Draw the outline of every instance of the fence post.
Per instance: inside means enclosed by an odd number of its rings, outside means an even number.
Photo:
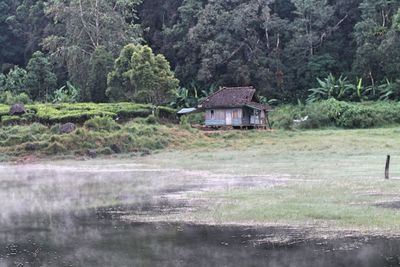
[[[386,163],[385,168],[385,179],[389,179],[389,175],[390,159],[390,155],[387,155]]]

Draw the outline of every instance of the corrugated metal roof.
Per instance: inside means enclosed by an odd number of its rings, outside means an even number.
[[[197,111],[196,110],[198,109],[194,108],[185,108],[181,109],[181,110],[176,113],[178,114],[182,114],[180,115],[187,114]]]

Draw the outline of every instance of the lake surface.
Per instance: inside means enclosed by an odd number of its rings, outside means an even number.
[[[130,164],[118,164],[113,161],[112,162],[64,163],[21,166],[0,166],[0,200],[2,204],[0,220],[0,267],[11,266],[187,266],[333,266],[400,266],[400,240],[374,237],[348,238],[333,240],[303,240],[297,230],[271,227],[267,228],[225,227],[163,223],[135,223],[123,221],[115,213],[115,209],[123,213],[151,211],[163,193],[179,192],[196,188],[207,188],[199,186],[199,176],[196,183],[191,182],[196,174],[187,174],[178,179],[172,179],[180,170],[162,170]],[[241,184],[227,179],[227,186],[236,186]],[[282,242],[287,236],[291,238],[286,242]],[[255,184],[261,185],[256,178]],[[223,183],[218,184],[224,189]],[[161,211],[155,208],[155,212]]]

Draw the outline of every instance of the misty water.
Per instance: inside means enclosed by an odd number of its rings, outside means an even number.
[[[274,266],[400,266],[400,240],[380,237],[348,237],[337,239],[303,239],[301,230],[272,227],[267,228],[253,227],[192,225],[181,223],[141,223],[122,219],[127,214],[136,214],[144,217],[164,212],[177,213],[186,208],[195,208],[195,204],[182,200],[170,201],[167,196],[175,196],[187,191],[193,192],[215,188],[221,190],[243,186],[269,186],[277,181],[270,180],[264,184],[259,178],[247,177],[245,181],[173,169],[164,169],[121,161],[93,161],[89,162],[64,162],[18,166],[6,165],[0,166],[0,199],[1,203],[0,226],[0,267],[11,266]]]

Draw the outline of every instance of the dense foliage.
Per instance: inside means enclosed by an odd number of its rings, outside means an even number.
[[[285,105],[278,108],[272,113],[271,118],[274,128],[295,129],[294,128],[305,129],[331,127],[350,128],[363,128],[380,127],[392,124],[400,124],[400,103],[396,102],[384,101],[357,103],[351,103],[342,101],[338,101],[334,99],[330,99],[304,105]]]
[[[61,104],[32,104],[26,105],[27,113],[21,116],[10,116],[9,113],[10,107],[7,105],[0,105],[0,111],[1,125],[18,124],[37,122],[50,125],[69,122],[78,123],[83,123],[95,117],[109,117],[119,121],[124,121],[137,118],[145,118],[151,115],[156,115],[161,119],[174,120],[176,110],[166,107],[161,106],[157,107],[147,104],[121,103],[100,104],[88,103],[82,103],[70,104],[65,103]]]
[[[399,100],[400,93],[400,1],[374,0],[139,0],[2,0],[0,6],[0,93],[8,93],[15,97],[25,92],[33,101],[52,101],[60,98],[60,90],[69,82],[79,93],[79,101],[106,102],[110,100],[161,103],[168,103],[172,95],[176,94],[175,104],[185,106],[196,103],[196,99],[221,86],[254,85],[260,95],[283,102],[293,102],[309,98],[311,102],[329,98],[331,92],[336,99],[349,101],[382,100]],[[124,62],[129,62],[130,66],[120,66],[123,47],[129,44],[143,50],[133,58],[126,58]],[[329,89],[320,82],[334,77],[340,89]],[[178,84],[169,68],[169,63],[183,90],[172,92]]]
[[[179,83],[170,69],[168,61],[161,55],[155,55],[149,46],[129,44],[123,48],[120,55],[115,62],[114,70],[108,74],[108,88],[106,93],[112,101],[122,101],[127,100],[145,103],[161,104],[166,102],[171,98]]]

